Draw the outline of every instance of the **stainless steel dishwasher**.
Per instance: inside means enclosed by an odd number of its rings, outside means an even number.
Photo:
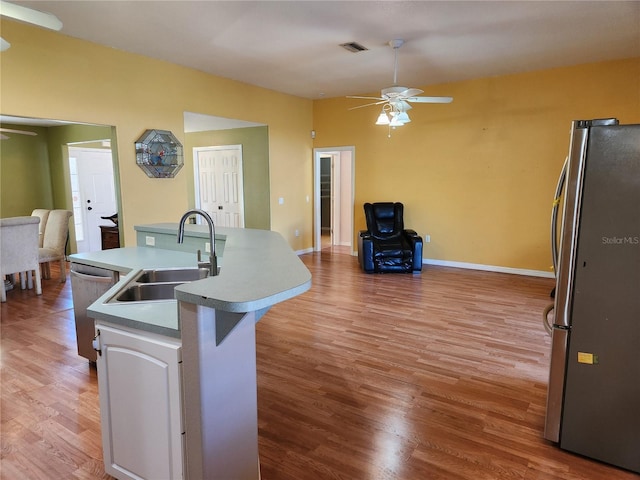
[[[112,287],[119,279],[119,272],[107,269],[71,262],[70,273],[75,320],[78,354],[86,358],[92,363],[96,362],[97,354],[92,345],[92,341],[95,335],[94,319],[87,315],[87,308]]]

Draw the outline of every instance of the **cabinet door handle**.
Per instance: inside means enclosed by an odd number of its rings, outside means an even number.
[[[93,349],[101,356],[102,354],[101,349],[99,343],[100,330],[98,329],[96,334],[93,339],[92,344]]]

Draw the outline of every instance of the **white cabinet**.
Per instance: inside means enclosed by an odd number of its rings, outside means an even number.
[[[120,480],[127,479],[183,479],[183,432],[181,406],[181,344],[179,340],[144,332],[144,336],[119,326],[97,321],[96,326],[98,333],[95,345],[100,352],[97,361],[104,462],[106,472]]]

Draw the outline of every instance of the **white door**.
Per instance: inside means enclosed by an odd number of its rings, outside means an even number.
[[[216,226],[235,227],[244,227],[243,186],[242,163],[242,145],[237,145],[226,146],[194,148],[194,162],[196,201],[196,207],[206,211],[212,218]],[[197,216],[199,223],[202,220]]]
[[[114,182],[112,152],[108,149],[77,148],[69,146],[69,163],[70,167],[76,240],[78,253],[97,251],[101,250],[101,236],[100,225],[113,225],[112,221],[100,219],[104,216],[110,216],[117,212]]]

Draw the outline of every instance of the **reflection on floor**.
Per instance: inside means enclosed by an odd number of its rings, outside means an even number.
[[[332,241],[331,234],[323,232],[321,236],[321,248],[323,252],[328,252],[336,254],[346,254],[350,255],[352,250],[350,246],[336,245],[332,245]]]
[[[331,234],[323,231],[321,235],[321,248],[323,249],[331,246],[332,243]]]

